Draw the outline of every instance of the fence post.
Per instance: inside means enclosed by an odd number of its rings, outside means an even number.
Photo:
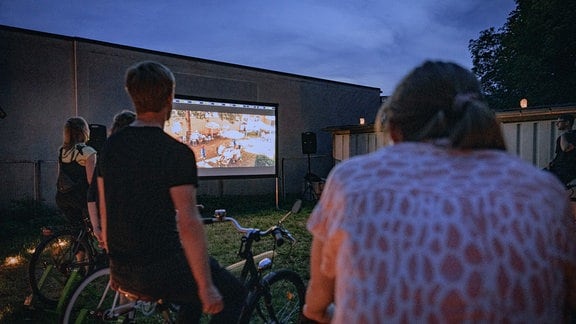
[[[42,160],[38,160],[34,162],[34,198],[37,203],[41,202],[42,200],[41,173],[41,165],[43,161]]]

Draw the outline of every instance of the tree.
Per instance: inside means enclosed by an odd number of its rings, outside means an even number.
[[[516,0],[516,9],[511,12],[504,26],[497,30],[493,27],[481,32],[479,38],[469,42],[469,49],[472,55],[473,63],[472,71],[478,76],[491,107],[500,110],[518,107],[518,103],[521,98],[527,98],[531,106],[576,103],[576,25],[571,21],[576,14],[576,1],[570,0]]]

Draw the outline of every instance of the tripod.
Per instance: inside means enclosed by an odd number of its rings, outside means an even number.
[[[308,173],[305,175],[304,180],[305,178],[304,190],[302,195],[302,199],[309,201],[314,201],[318,199],[316,192],[314,189],[313,182],[318,181],[320,181],[319,180],[318,176],[312,173],[311,172],[311,161],[310,154],[307,154],[308,160]]]

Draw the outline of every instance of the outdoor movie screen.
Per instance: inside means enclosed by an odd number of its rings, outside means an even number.
[[[170,119],[165,123],[164,129],[166,133],[186,144],[194,151],[196,157],[199,177],[277,177],[277,104],[211,99],[176,95],[173,102],[173,108]]]

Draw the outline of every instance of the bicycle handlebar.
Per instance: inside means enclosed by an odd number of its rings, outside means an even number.
[[[263,237],[269,235],[273,236],[278,246],[280,246],[284,243],[284,239],[288,239],[291,243],[295,243],[296,239],[292,236],[290,232],[282,227],[277,225],[275,225],[264,231],[256,228],[248,228],[241,226],[239,222],[232,217],[224,216],[225,211],[221,210],[217,210],[216,213],[217,217],[207,218],[202,218],[204,224],[211,224],[219,222],[230,222],[233,224],[237,231],[243,234],[248,234],[250,233],[255,234],[259,237]]]

